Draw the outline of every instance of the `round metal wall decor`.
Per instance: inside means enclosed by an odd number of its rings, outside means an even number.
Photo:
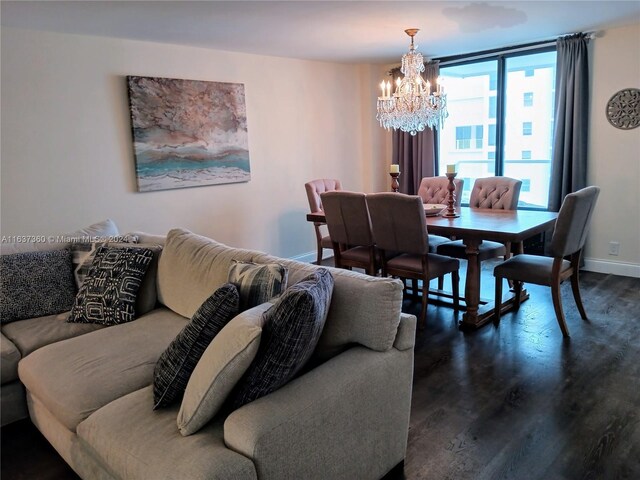
[[[640,89],[634,88],[628,88],[619,91],[612,96],[607,105],[606,110],[607,119],[614,127],[625,130],[629,130],[640,126]]]

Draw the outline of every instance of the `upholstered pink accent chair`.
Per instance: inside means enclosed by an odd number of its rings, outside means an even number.
[[[469,207],[475,209],[487,209],[516,210],[518,204],[522,181],[517,179],[501,176],[476,179],[471,193]],[[478,259],[481,261],[500,256],[504,256],[505,260],[510,256],[511,245],[490,241],[484,241],[480,244]],[[465,247],[461,239],[439,245],[436,253],[457,258],[466,259]],[[521,246],[517,249],[521,251]]]
[[[411,196],[398,193],[378,193],[366,195],[369,209],[374,239],[380,255],[382,266],[382,276],[392,275],[403,279],[422,280],[422,311],[420,317],[420,326],[425,327],[427,312],[429,283],[431,279],[451,273],[454,299],[454,309],[458,311],[459,275],[459,261],[450,257],[429,253],[427,228],[422,199],[418,196]]]
[[[353,267],[362,268],[370,275],[376,275],[378,268],[377,256],[365,194],[361,193],[341,191],[323,192],[321,197],[327,225],[333,248],[335,267],[349,269]]]
[[[426,177],[422,178],[418,193],[424,204],[447,204],[449,179],[445,176],[439,176],[437,177]],[[449,242],[450,238],[436,235],[429,235],[429,245],[431,253],[435,253],[439,245]],[[459,208],[461,203],[462,193],[464,183],[464,179],[454,179],[455,193],[455,207]]]
[[[525,254],[517,255],[495,267],[494,272],[496,279],[495,297],[496,307],[502,303],[502,279],[506,278],[514,281],[515,305],[519,309],[522,282],[550,286],[557,320],[564,337],[570,337],[566,323],[561,302],[560,284],[570,277],[574,299],[582,319],[586,320],[587,316],[582,301],[579,289],[579,268],[580,256],[585,243],[592,215],[600,189],[594,185],[567,195],[562,204],[555,225],[550,247],[552,257],[537,256]],[[496,322],[500,321],[500,308],[496,308]],[[567,255],[571,260],[564,260]]]
[[[316,179],[305,184],[306,191],[310,209],[311,212],[323,211],[321,196],[322,192],[342,190],[341,182],[336,179]],[[324,235],[323,231],[324,223],[314,222],[314,227],[316,236],[317,248],[317,265],[321,264],[323,256],[323,248],[332,249],[332,243],[329,235]]]

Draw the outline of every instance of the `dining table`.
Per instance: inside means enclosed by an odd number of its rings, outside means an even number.
[[[426,215],[427,233],[462,240],[467,258],[467,263],[464,299],[465,310],[460,323],[461,328],[475,329],[491,321],[494,317],[496,308],[500,308],[502,313],[510,310],[516,304],[514,295],[502,300],[501,305],[495,305],[493,300],[480,299],[481,273],[479,257],[479,247],[483,241],[494,241],[502,243],[520,244],[524,240],[553,228],[557,217],[557,212],[538,210],[506,210],[459,207],[456,211],[460,216],[453,218],[447,218],[441,215]],[[311,222],[324,222],[324,211],[308,213],[306,219]],[[523,288],[521,294],[521,302],[529,298],[528,292]]]

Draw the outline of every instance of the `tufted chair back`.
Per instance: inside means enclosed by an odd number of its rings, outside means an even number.
[[[448,192],[449,179],[445,176],[440,176],[438,177],[426,177],[422,178],[421,183],[419,187],[418,194],[422,199],[423,203],[434,204],[446,204]],[[454,179],[455,193],[455,208],[460,207],[464,182],[462,179]]]
[[[517,209],[522,182],[523,181],[503,176],[494,176],[496,177],[477,178],[471,192],[469,206],[475,208],[513,210]]]
[[[338,179],[316,179],[305,184],[305,187],[311,212],[323,211],[322,207],[321,194],[328,191],[342,190],[341,183]]]

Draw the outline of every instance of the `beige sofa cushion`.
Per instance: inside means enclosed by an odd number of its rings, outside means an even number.
[[[318,358],[325,359],[332,357],[351,344],[356,343],[378,351],[386,351],[393,346],[399,324],[402,304],[403,284],[397,279],[374,277],[342,269],[329,268],[334,278],[334,286],[331,305],[324,329],[315,353]],[[277,261],[289,270],[289,285],[293,285],[319,267],[314,265],[279,258],[264,254],[256,259],[256,263],[270,263]]]
[[[95,411],[113,400],[152,383],[154,366],[160,355],[185,325],[188,320],[167,309],[157,309],[143,317],[128,323],[104,328],[98,331],[43,347],[20,361],[18,369],[20,378],[28,390],[41,401],[44,405],[64,426],[73,431],[79,423]],[[153,405],[150,400],[148,406],[150,410]]]
[[[34,351],[46,345],[63,340],[76,337],[105,327],[101,325],[91,324],[74,324],[65,322],[70,313],[66,312],[61,314],[22,320],[7,324],[2,327],[2,333],[16,345],[23,357],[25,357]]]
[[[0,333],[0,373],[1,383],[4,384],[12,381],[18,378],[17,371],[18,362],[21,358],[21,354],[14,344],[4,335]]]
[[[248,458],[229,449],[224,444],[222,420],[211,423],[197,433],[188,437],[181,436],[176,426],[177,406],[161,410],[152,411],[153,396],[152,388],[148,387],[119,398],[97,411],[78,426],[77,432],[83,446],[96,458],[106,465],[116,478],[166,480],[192,479],[249,480],[258,478],[254,466]]]
[[[203,302],[218,288],[227,282],[230,265],[233,260],[250,262],[261,252],[232,248],[182,229],[173,229],[168,233],[164,248],[158,264],[157,291],[159,301],[182,316],[191,318]]]
[[[177,425],[182,435],[187,436],[196,432],[212,419],[221,407],[234,387],[249,367],[256,355],[260,343],[263,321],[263,315],[273,304],[265,303],[240,313],[224,327],[208,346],[193,372],[187,385],[177,419]]]

